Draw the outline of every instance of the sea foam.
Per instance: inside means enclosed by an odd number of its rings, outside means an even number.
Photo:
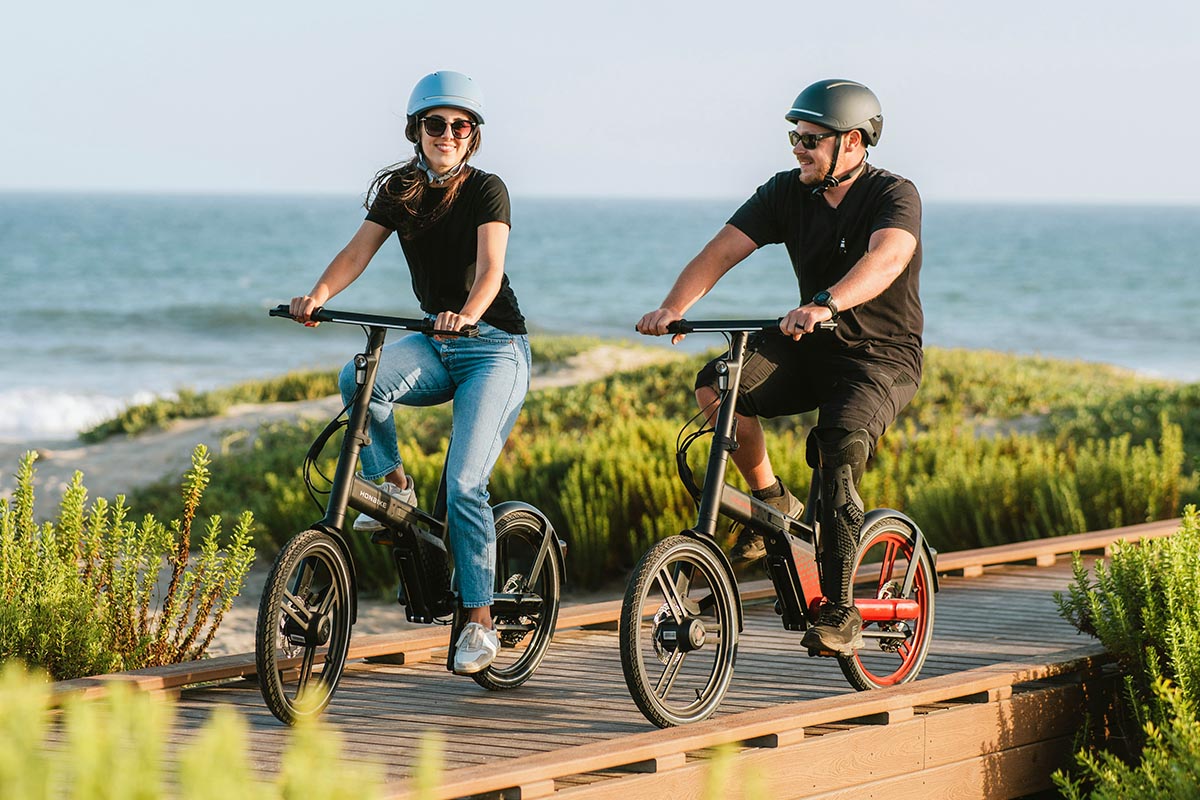
[[[150,401],[154,396],[145,392],[129,397],[121,398],[96,394],[69,393],[35,388],[0,390],[0,442],[68,441],[76,438],[79,433],[114,416],[129,405]]]

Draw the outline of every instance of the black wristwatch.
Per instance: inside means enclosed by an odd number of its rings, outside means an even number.
[[[832,315],[832,319],[837,319],[839,314],[838,308],[828,290],[822,290],[814,295],[812,301],[814,304],[823,306],[829,309]]]

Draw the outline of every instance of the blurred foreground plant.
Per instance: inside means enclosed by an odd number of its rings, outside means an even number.
[[[173,705],[166,697],[137,692],[123,684],[111,683],[103,697],[93,700],[71,699],[60,713],[49,709],[50,693],[44,676],[26,674],[19,664],[10,661],[0,673],[0,797],[29,800],[69,797],[84,800],[150,800],[170,796],[186,800],[368,800],[382,796],[378,770],[342,762],[338,735],[318,721],[305,719],[294,729],[282,757],[280,774],[271,781],[255,773],[250,764],[251,749],[246,721],[230,706],[219,706],[194,739],[176,752],[180,765],[177,779],[164,766],[168,754]]]
[[[39,524],[34,519],[33,465],[37,454],[28,452],[20,462],[13,498],[0,500],[0,661],[16,658],[45,668],[55,680],[167,664],[203,657],[255,558],[251,540],[252,516],[243,512],[225,548],[221,547],[222,529],[220,516],[210,517],[196,553],[192,554],[193,522],[210,474],[208,452],[202,444],[193,451],[191,467],[184,477],[182,515],[167,526],[148,514],[139,524],[128,519],[130,512],[119,495],[114,506],[101,497],[88,506],[81,473],[76,472],[62,499],[58,520]]]

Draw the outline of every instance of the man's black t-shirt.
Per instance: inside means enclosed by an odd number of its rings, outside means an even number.
[[[760,187],[728,221],[748,236],[759,247],[776,242],[785,244],[798,280],[802,302],[810,302],[815,293],[828,288],[844,276],[866,252],[871,234],[880,229],[899,228],[916,236],[918,246],[907,267],[885,291],[871,301],[841,313],[835,336],[838,347],[902,365],[919,381],[922,364],[923,313],[918,294],[921,259],[921,201],[915,186],[909,180],[869,165],[852,185],[836,209],[800,181],[799,169],[778,173]]]
[[[450,209],[441,217],[409,239],[398,237],[410,269],[413,289],[423,311],[432,315],[445,311],[458,312],[465,303],[475,278],[479,225],[496,221],[511,226],[510,201],[506,186],[498,176],[471,167]],[[481,318],[484,322],[509,333],[526,334],[525,322],[506,272],[496,298]],[[408,213],[397,203],[388,202],[385,195],[372,203],[366,219],[393,230],[400,229],[398,214]],[[445,190],[429,186],[423,199],[421,214],[429,214],[442,199]]]

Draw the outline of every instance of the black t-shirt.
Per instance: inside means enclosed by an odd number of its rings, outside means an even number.
[[[816,293],[832,286],[848,272],[866,252],[870,237],[875,231],[896,227],[916,236],[918,245],[907,267],[885,291],[871,301],[841,313],[834,337],[837,347],[861,352],[864,357],[896,362],[910,370],[913,377],[920,379],[922,363],[923,313],[919,297],[919,276],[922,258],[921,237],[921,201],[916,188],[909,180],[869,165],[852,185],[836,209],[800,181],[799,169],[778,173],[764,184],[735,212],[729,223],[747,235],[759,247],[776,242],[785,244],[797,277],[802,302],[809,302]]]
[[[444,215],[409,239],[399,238],[411,275],[413,289],[423,311],[432,315],[445,311],[458,312],[464,306],[475,278],[479,225],[497,221],[511,226],[510,200],[506,186],[498,176],[471,167],[453,204]],[[526,326],[506,272],[498,294],[481,318],[485,322],[509,333],[526,334]],[[399,205],[376,197],[365,219],[393,230],[400,229],[398,214],[408,213]],[[444,196],[445,189],[429,187],[423,199],[421,212],[428,215]]]

